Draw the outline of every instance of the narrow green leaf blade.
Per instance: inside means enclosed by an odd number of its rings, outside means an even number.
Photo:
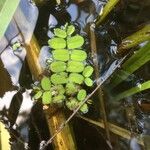
[[[113,99],[116,101],[118,101],[122,99],[133,95],[139,92],[143,91],[147,89],[150,89],[150,80],[147,81],[142,84],[139,84],[139,85],[128,90],[116,95],[116,97],[115,95]]]
[[[15,12],[20,1],[21,0],[0,0],[0,39],[2,38],[12,18]]]
[[[141,48],[133,55],[122,65],[122,69],[121,69],[115,73],[111,80],[111,85],[108,86],[112,88],[113,88],[123,81],[124,80],[131,74],[137,70],[142,66],[149,61],[150,61],[150,42],[148,43],[143,47]]]

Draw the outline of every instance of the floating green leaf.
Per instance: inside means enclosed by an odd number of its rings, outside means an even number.
[[[93,67],[89,66],[86,66],[83,71],[83,73],[82,73],[84,77],[90,77],[92,74],[94,70],[93,71]]]
[[[55,60],[66,61],[70,60],[69,59],[69,51],[67,50],[54,50],[53,52],[52,50],[53,57]]]
[[[54,30],[54,34],[58,37],[62,38],[66,38],[67,35],[65,31],[59,28],[55,28]]]
[[[79,103],[78,103],[77,99],[73,98],[70,100],[66,101],[66,106],[71,110],[75,110],[77,107]]]
[[[83,37],[79,35],[76,35],[67,39],[67,45],[68,49],[73,49],[81,47],[84,43],[84,38]]]
[[[56,104],[61,103],[64,101],[65,97],[63,94],[60,94],[54,97],[53,98],[53,103],[58,103]]]
[[[63,84],[67,83],[68,79],[65,75],[59,74],[53,74],[51,77],[51,82],[55,85],[59,84]]]
[[[42,94],[43,94],[42,91],[38,91],[34,96],[34,99],[38,100],[37,99],[41,98]]]
[[[66,86],[66,94],[68,95],[72,95],[76,93],[78,89],[76,85],[73,83],[67,83]]]
[[[17,42],[12,45],[12,49],[15,51],[19,48],[21,47],[21,43],[19,42]]]
[[[75,29],[76,28],[72,25],[69,25],[67,29],[67,35],[72,35],[70,34],[74,33]]]
[[[64,94],[65,92],[65,87],[64,89],[63,85],[57,85],[57,89],[59,94]]]
[[[48,43],[51,48],[56,49],[62,49],[66,47],[66,41],[62,38],[54,38],[49,40],[48,39]]]
[[[75,72],[79,73],[83,71],[84,69],[84,64],[81,62],[73,61],[69,61],[68,63],[67,72]]]
[[[43,89],[43,90],[47,91],[45,90],[50,90],[51,88],[51,83],[49,78],[47,77],[43,77],[41,81],[41,86]]]
[[[87,53],[85,51],[81,50],[73,50],[71,53],[71,59],[75,61],[82,61],[86,60],[87,57]]]
[[[69,81],[72,82],[79,84],[82,84],[84,80],[84,78],[81,74],[75,73],[71,73],[69,76]]]
[[[78,92],[77,97],[77,98],[79,101],[83,101],[86,97],[87,95],[86,90],[82,89]]]
[[[50,65],[50,70],[54,72],[61,72],[66,70],[66,63],[61,61],[54,61],[56,62],[52,62]]]
[[[42,102],[44,105],[49,104],[52,102],[52,96],[50,91],[45,91],[42,96]]]
[[[93,85],[93,81],[89,78],[85,78],[85,80],[84,81],[87,86],[92,86]]]
[[[83,105],[80,109],[80,111],[84,114],[88,112],[88,108],[87,104],[83,104]]]

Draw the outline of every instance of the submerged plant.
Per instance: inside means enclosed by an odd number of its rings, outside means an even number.
[[[48,77],[44,76],[41,81],[39,85],[34,89],[36,94],[34,96],[35,99],[38,99],[42,98],[42,103],[47,105],[52,104],[60,104],[58,105],[65,103],[65,104],[71,111],[75,110],[86,97],[87,93],[85,89],[84,90],[85,86],[90,87],[93,85],[93,81],[91,77],[93,73],[93,67],[88,64],[86,60],[87,60],[87,55],[86,51],[83,50],[82,47],[84,43],[84,38],[78,34],[74,35],[75,29],[76,28],[72,25],[68,25],[67,23],[64,27],[60,28],[55,28],[54,30],[54,34],[55,36],[51,39],[48,40],[48,43],[52,51],[51,50],[52,57],[47,60],[48,65],[48,69],[51,73],[52,74]],[[87,113],[88,111],[88,106],[89,105],[85,104],[79,109],[83,113]]]

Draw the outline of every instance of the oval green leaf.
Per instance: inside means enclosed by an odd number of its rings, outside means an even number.
[[[88,108],[87,104],[83,104],[83,105],[80,109],[80,111],[84,114],[86,114],[88,112]]]
[[[81,36],[80,35],[76,35],[76,36],[71,37],[67,39],[67,45],[68,49],[73,49],[81,47],[84,43],[84,38]]]
[[[52,62],[50,65],[50,70],[53,72],[61,72],[66,70],[66,63],[61,61],[54,61],[56,62]]]
[[[69,61],[71,62],[68,62],[67,72],[75,72],[79,73],[83,71],[84,69],[84,64],[81,62],[73,61]]]
[[[81,50],[73,50],[71,54],[71,59],[77,61],[82,61],[86,60],[87,56],[87,53],[85,51]]]
[[[75,29],[76,28],[72,25],[69,25],[67,29],[67,35],[72,35],[70,34],[74,33]]]
[[[55,28],[54,30],[54,34],[58,37],[62,38],[66,38],[67,34],[65,33],[67,32],[59,28]]]
[[[75,73],[71,73],[69,76],[69,81],[72,82],[79,84],[82,84],[84,80],[84,78],[81,74]]]
[[[63,85],[57,85],[57,89],[59,94],[64,94],[65,92],[65,87],[64,89]]]
[[[56,49],[61,49],[66,47],[66,41],[62,38],[54,38],[49,40],[48,39],[48,43],[51,48]]]
[[[94,70],[93,67],[89,66],[86,66],[83,71],[83,73],[82,73],[84,77],[90,77],[92,74]]]
[[[52,96],[50,91],[45,91],[42,96],[42,102],[44,105],[49,104],[52,102]]]
[[[65,75],[59,74],[53,74],[51,77],[51,82],[55,85],[59,84],[63,84],[67,83],[68,79]]]
[[[77,97],[77,99],[80,101],[82,101],[86,98],[87,94],[86,90],[82,89],[78,92]]]
[[[85,78],[85,80],[84,81],[87,86],[89,86],[89,87],[93,85],[93,81],[89,78]]]
[[[49,78],[47,77],[43,77],[41,81],[41,85],[42,89],[46,91],[46,90],[50,90],[51,88],[51,83]]]
[[[36,100],[40,98],[41,98],[42,94],[42,91],[38,91],[34,96],[34,100],[35,98]]]
[[[69,95],[73,95],[78,91],[78,87],[73,83],[67,83],[66,86],[66,94]]]
[[[67,50],[55,50],[53,51],[52,52],[53,58],[56,60],[64,61],[68,61],[69,59],[69,51]]]

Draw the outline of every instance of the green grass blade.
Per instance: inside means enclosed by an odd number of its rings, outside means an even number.
[[[20,1],[21,0],[0,0],[0,39],[2,38],[11,20]]]
[[[140,30],[136,32],[122,40],[121,44],[120,44],[118,49],[117,51],[118,55],[122,55],[127,53],[128,52],[130,48],[134,47],[143,42],[147,40],[150,40],[150,24],[149,24],[147,25],[146,25]]]
[[[150,80],[147,81],[142,84],[139,84],[139,85],[128,90],[116,95],[116,97],[115,95],[113,99],[116,101],[118,101],[122,99],[133,95],[142,91],[147,90],[145,89],[150,89]]]
[[[135,53],[122,65],[122,69],[121,69],[115,73],[113,77],[112,78],[110,84],[111,82],[110,88],[112,88],[116,86],[124,80],[131,74],[141,67],[142,66],[149,61],[150,61],[150,42],[148,43],[143,47],[141,48]]]
[[[108,0],[108,1],[103,10],[102,14],[99,15],[96,21],[96,26],[99,26],[100,24],[107,16],[119,1],[120,0]]]

